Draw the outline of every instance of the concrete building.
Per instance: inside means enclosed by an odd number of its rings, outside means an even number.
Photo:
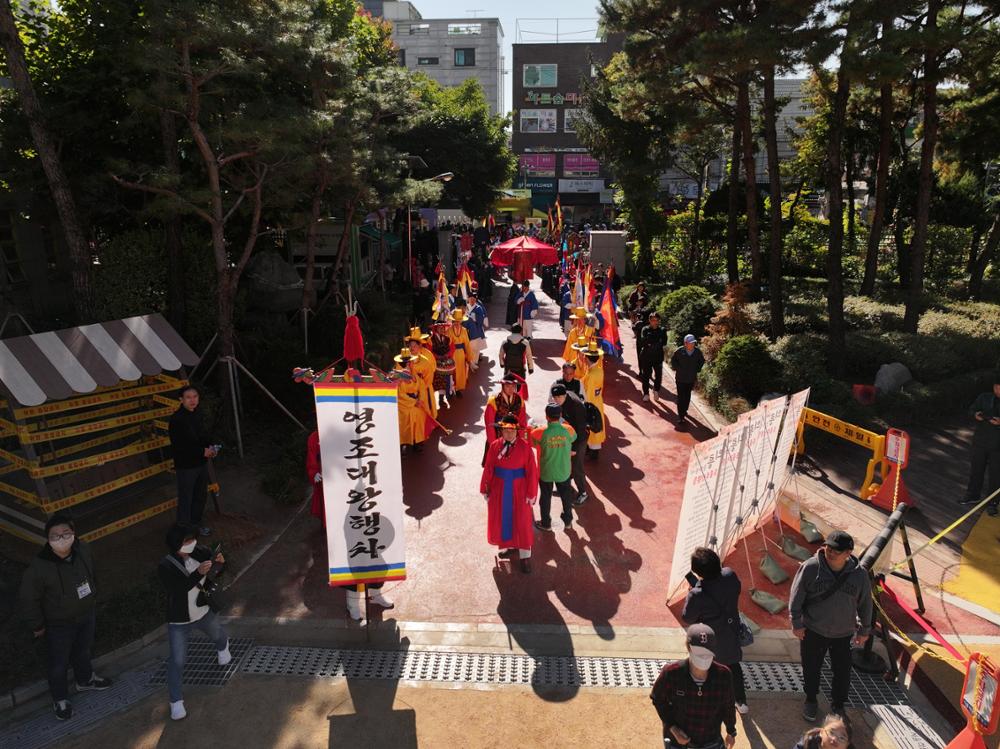
[[[393,23],[392,39],[398,47],[400,64],[412,70],[417,70],[444,86],[456,86],[471,78],[479,80],[492,114],[502,114],[506,112],[503,96],[503,29],[498,18],[462,18],[424,19],[413,3],[390,0],[365,0],[363,4],[366,10]]]
[[[513,102],[512,149],[519,159],[518,186],[532,190],[532,207],[544,212],[559,197],[565,221],[571,223],[599,220],[609,212],[613,196],[608,188],[609,175],[580,142],[574,128],[573,120],[581,108],[584,85],[609,59],[617,48],[611,42],[591,42],[513,44]]]

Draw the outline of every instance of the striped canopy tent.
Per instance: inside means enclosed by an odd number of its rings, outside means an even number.
[[[185,372],[199,361],[197,355],[161,315],[153,314],[0,340],[0,437],[0,530],[33,542],[41,542],[45,516],[62,509],[73,513],[81,536],[93,540],[173,508],[176,504],[166,420],[178,406],[177,391],[186,383]]]
[[[558,263],[558,253],[556,248],[544,242],[525,235],[512,238],[495,246],[490,255],[490,262],[496,266],[511,266],[514,262],[515,252],[530,253],[530,265],[553,265]]]

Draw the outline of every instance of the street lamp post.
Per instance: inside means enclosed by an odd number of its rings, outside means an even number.
[[[412,286],[416,286],[415,276],[413,272],[412,255],[412,213],[410,204],[408,202],[407,209],[408,269]],[[418,180],[421,182],[431,182],[436,181],[444,183],[450,182],[454,177],[454,172],[445,172],[426,179]]]

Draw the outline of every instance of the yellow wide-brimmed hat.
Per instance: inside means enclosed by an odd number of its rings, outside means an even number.
[[[605,353],[599,346],[595,339],[591,338],[586,343],[573,345],[572,348],[588,356],[595,357],[602,357]]]
[[[423,333],[420,327],[412,327],[404,342],[408,342],[412,340],[416,340],[422,342],[430,339],[430,333]]]
[[[462,322],[465,318],[465,313],[459,309],[455,309],[452,314],[452,320],[455,322]]]
[[[409,362],[413,358],[409,350],[405,348],[400,351],[400,354],[394,357],[394,361],[401,364]]]
[[[587,316],[587,310],[583,307],[575,307],[570,317],[572,319],[585,319]]]

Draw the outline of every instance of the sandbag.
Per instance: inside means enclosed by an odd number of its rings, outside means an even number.
[[[755,589],[751,591],[751,598],[753,602],[760,606],[771,614],[777,614],[784,610],[787,606],[786,602],[765,591]]]
[[[818,543],[822,541],[823,537],[814,524],[809,521],[804,519],[800,519],[800,532],[807,542],[812,543]]]
[[[788,537],[783,537],[781,544],[782,551],[787,555],[798,560],[803,561],[807,560],[813,556],[812,552],[802,547]]]
[[[762,573],[774,584],[780,584],[788,580],[789,575],[770,555],[765,553],[761,560],[759,567]]]
[[[747,616],[741,610],[740,617],[742,620],[750,629],[755,635],[759,634],[762,628],[757,623]]]

